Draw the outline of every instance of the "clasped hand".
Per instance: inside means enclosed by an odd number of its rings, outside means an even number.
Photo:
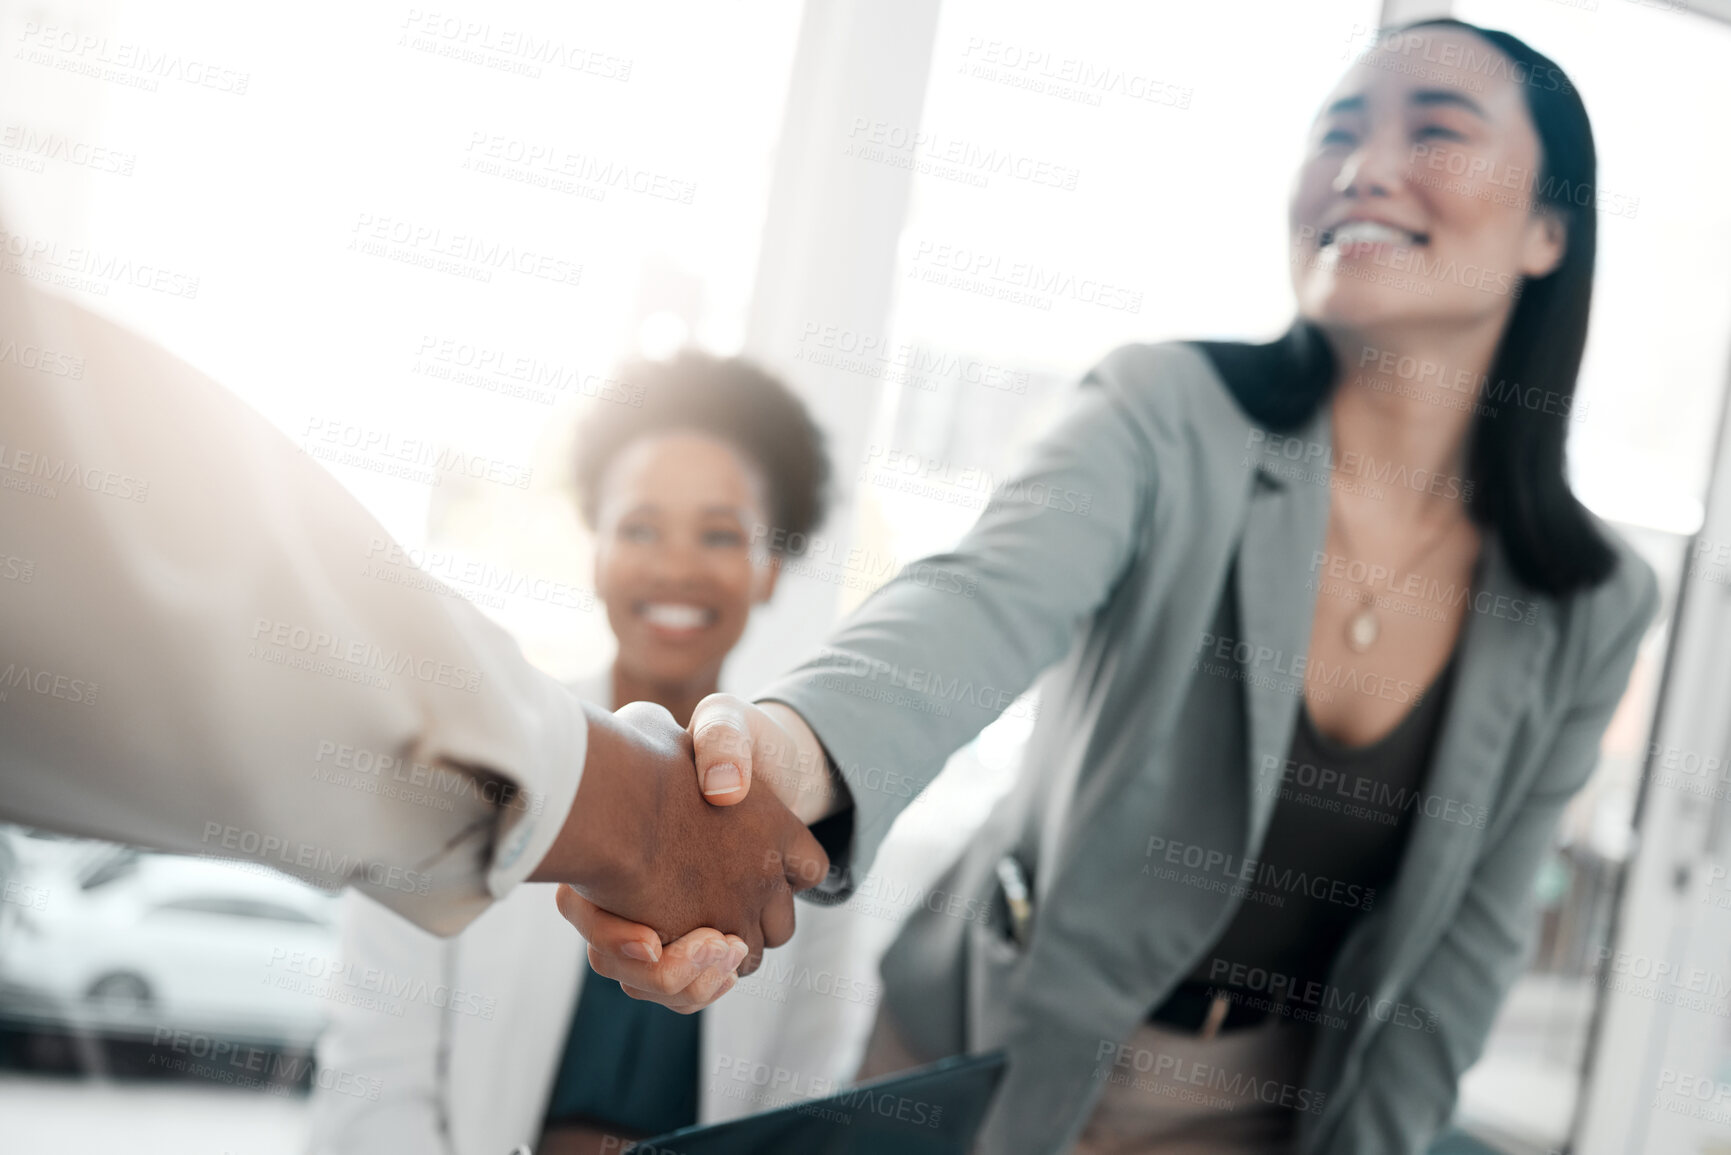
[[[792,894],[822,880],[829,860],[806,826],[772,790],[749,791],[749,752],[735,789],[705,796],[700,773],[724,757],[737,767],[744,724],[731,717],[706,728],[701,706],[691,731],[682,730],[663,707],[635,702],[612,715],[589,710],[589,750],[575,803],[553,850],[530,878],[568,883],[557,890],[559,910],[588,940],[590,963],[599,974],[617,980],[628,994],[689,1013],[707,1006],[760,964],[763,949],[786,943],[796,926]]]

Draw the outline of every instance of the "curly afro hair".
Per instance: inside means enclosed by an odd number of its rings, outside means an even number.
[[[592,532],[596,529],[601,480],[618,453],[643,436],[678,430],[696,431],[730,444],[760,469],[767,484],[772,523],[770,541],[803,546],[824,516],[831,470],[822,435],[803,403],[780,380],[749,361],[687,350],[666,361],[637,361],[624,366],[617,375],[641,393],[642,405],[598,405],[577,428],[575,442],[577,496],[583,521]]]

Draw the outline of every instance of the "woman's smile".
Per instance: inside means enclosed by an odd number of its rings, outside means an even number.
[[[1396,250],[1428,247],[1430,239],[1428,233],[1402,227],[1391,222],[1366,216],[1352,215],[1321,231],[1319,238],[1319,247],[1323,253],[1342,259],[1354,259],[1391,256]]]
[[[661,601],[640,601],[633,604],[634,614],[648,626],[653,636],[664,640],[681,641],[689,639],[712,627],[719,621],[720,615],[716,608],[682,601],[665,600]]]

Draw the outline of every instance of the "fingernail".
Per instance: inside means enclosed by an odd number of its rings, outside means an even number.
[[[621,951],[627,958],[646,963],[653,963],[658,960],[659,950],[654,950],[645,942],[638,940],[629,940],[620,947]]]
[[[749,952],[748,945],[741,943],[734,946],[729,958],[727,970],[735,972],[745,960]]]
[[[736,791],[742,786],[742,777],[738,766],[728,761],[711,766],[706,772],[704,780],[703,793],[709,795],[728,793]]]

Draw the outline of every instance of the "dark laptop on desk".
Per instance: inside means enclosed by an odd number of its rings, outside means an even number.
[[[946,1155],[967,1155],[1007,1064],[1002,1051],[983,1055],[952,1057],[930,1065],[856,1086],[822,1099],[806,1101],[719,1124],[684,1128],[625,1148],[634,1155]]]

